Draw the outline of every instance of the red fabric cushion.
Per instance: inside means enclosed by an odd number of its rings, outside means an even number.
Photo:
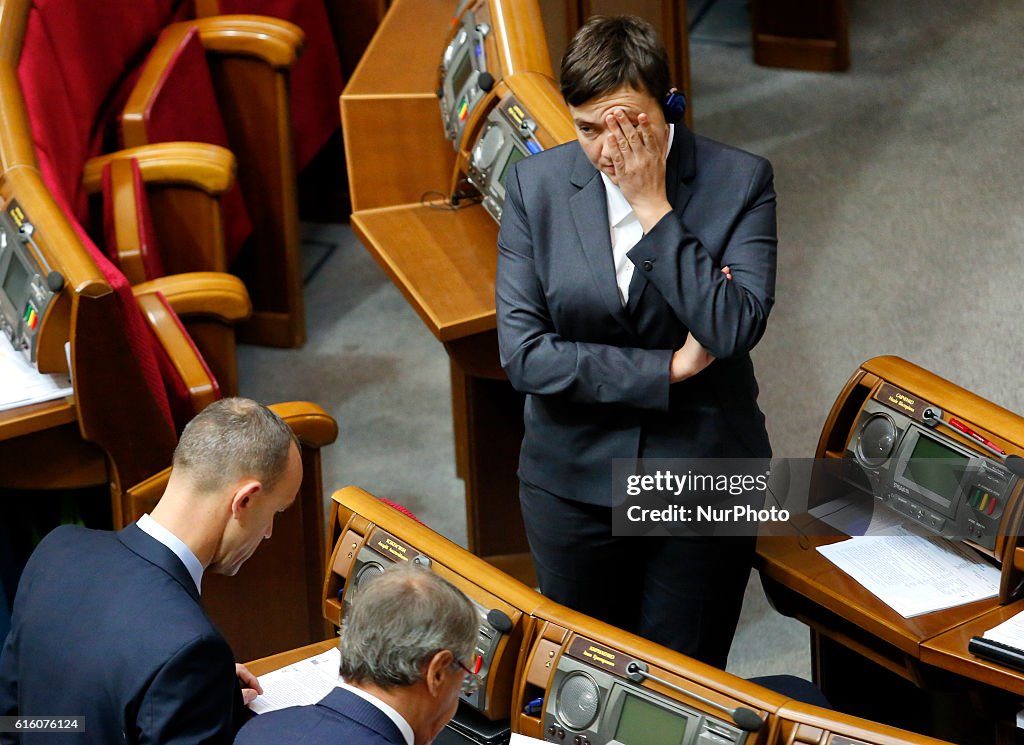
[[[393,502],[385,498],[379,498],[380,501],[420,524],[423,525],[424,523],[416,517],[416,515],[407,508],[399,504]]]
[[[284,19],[299,26],[307,37],[302,55],[293,65],[290,78],[291,106],[296,164],[298,170],[304,168],[340,125],[338,101],[343,85],[340,62],[324,2],[315,0],[218,0],[221,14],[249,13]]]
[[[192,0],[105,0],[101,3],[90,3],[77,0],[36,0],[30,8],[17,73],[25,98],[36,147],[51,157],[56,178],[53,184],[60,189],[78,220],[87,220],[87,199],[80,183],[82,168],[87,158],[100,153],[108,121],[112,120],[113,102],[122,88],[124,79],[131,75],[166,23],[192,6]]]
[[[185,36],[162,75],[156,90],[145,111],[146,141],[150,143],[185,141],[204,142],[229,148],[229,143],[217,100],[201,40],[194,29]],[[238,182],[222,198],[226,252],[229,266],[239,253],[245,241],[252,232],[252,226]]]
[[[133,177],[133,192],[138,233],[136,239],[146,278],[150,280],[166,275],[160,253],[159,246],[153,227],[148,202],[148,197],[137,160],[131,159]],[[107,163],[102,174],[104,235],[105,241],[105,253],[114,264],[119,264],[119,254],[122,247],[118,243],[114,209],[115,205],[112,180],[112,164]]]
[[[172,426],[173,419],[168,398],[153,346],[151,332],[139,309],[129,284],[124,276],[99,249],[76,220],[70,219],[71,224],[81,242],[116,294],[130,345],[137,363],[158,407],[163,412],[168,426]],[[54,172],[48,157],[43,153],[39,153],[41,174],[44,181],[49,185],[54,199],[65,214],[70,215],[69,206],[61,193],[52,187]]]
[[[198,413],[194,408],[187,385],[181,377],[166,351],[153,331],[150,328],[150,337],[165,387],[176,431],[179,436],[188,422]],[[179,318],[161,292],[157,296],[186,339],[209,378],[218,398],[222,398],[219,385]]]
[[[88,201],[80,181],[86,159],[99,154],[110,112],[120,110],[117,102],[128,79],[134,74],[138,59],[152,46],[162,26],[186,13],[193,13],[192,0],[106,0],[102,3],[86,3],[79,0],[35,0],[28,13],[22,48],[16,72],[25,101],[42,178],[92,258],[116,294],[129,344],[145,381],[169,427],[173,426],[170,406],[148,329],[125,277],[100,251],[81,225],[88,220]]]

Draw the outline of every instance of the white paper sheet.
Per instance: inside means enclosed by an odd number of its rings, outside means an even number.
[[[907,618],[995,596],[998,591],[1000,572],[966,546],[941,538],[910,535],[862,536],[817,548],[819,552],[901,615]]]
[[[999,642],[1018,649],[1024,650],[1024,611],[983,633],[984,638]]]
[[[29,362],[23,353],[14,349],[6,334],[0,331],[0,411],[56,399],[72,394],[71,380],[67,375],[45,374],[39,373],[35,365]]]
[[[338,673],[340,664],[340,652],[336,647],[327,651],[263,675],[258,678],[263,691],[250,705],[250,709],[259,714],[291,706],[316,704],[342,681]]]

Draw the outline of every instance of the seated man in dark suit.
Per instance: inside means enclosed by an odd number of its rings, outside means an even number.
[[[186,426],[174,454],[173,467],[165,492],[153,512],[117,533],[66,525],[55,529],[38,545],[23,573],[14,603],[12,627],[0,657],[0,716],[85,716],[84,736],[73,741],[96,743],[231,743],[243,712],[243,695],[252,698],[257,682],[248,670],[235,664],[230,647],[206,615],[199,600],[204,570],[232,576],[271,532],[274,517],[293,502],[303,476],[298,444],[289,427],[274,412],[250,400],[235,398],[214,402]],[[67,742],[67,735],[36,731],[0,735],[2,743]]]
[[[462,691],[475,691],[481,680],[472,672],[479,621],[475,609],[463,593],[430,570],[410,564],[394,566],[360,588],[343,621],[340,646],[343,683],[315,705],[292,707],[264,714],[248,722],[239,732],[235,745],[311,745],[344,743],[348,745],[428,745],[454,714]]]

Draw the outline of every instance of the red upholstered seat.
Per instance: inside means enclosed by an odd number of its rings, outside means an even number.
[[[120,138],[122,147],[134,147],[152,143],[179,141],[203,142],[231,149],[211,78],[204,49],[196,29],[192,29],[178,39],[169,64],[159,71],[158,82],[144,108],[144,118],[137,126],[127,127],[121,121]],[[229,266],[238,255],[252,231],[252,226],[239,185],[235,183],[222,197],[225,244]]]
[[[48,155],[40,150],[37,154],[43,180],[49,186],[52,196],[69,220],[79,239],[116,294],[124,325],[133,354],[157,405],[163,414],[167,428],[174,428],[172,410],[163,378],[153,345],[152,336],[138,308],[131,286],[121,271],[111,263],[73,216],[71,208],[60,189],[56,187],[56,172]]]
[[[80,185],[81,169],[88,158],[101,152],[105,140],[109,140],[108,125],[126,97],[132,74],[165,25],[189,14],[194,9],[191,0],[105,0],[99,3],[89,3],[76,0],[35,0],[30,8],[17,72],[27,107],[37,150],[50,156],[57,168],[53,174],[74,215],[84,223],[87,217],[87,198]]]
[[[296,164],[298,170],[304,168],[339,127],[338,101],[343,85],[340,60],[331,31],[325,3],[320,0],[196,0],[196,10],[201,15],[234,14],[255,14],[284,19],[299,26],[306,36],[306,48],[291,70],[291,106]]]
[[[109,140],[108,124],[126,97],[138,62],[152,46],[164,25],[186,16],[193,11],[191,0],[106,0],[101,3],[87,3],[76,0],[35,0],[29,10],[16,74],[23,94],[41,176],[78,236],[116,294],[132,352],[168,428],[175,428],[171,405],[165,381],[152,337],[125,275],[110,262],[83,227],[88,221],[88,200],[81,181],[85,160],[100,153],[105,140]]]
[[[117,221],[115,206],[116,199],[113,172],[118,163],[110,162],[103,168],[103,200],[104,246],[106,255],[126,276],[129,281],[134,284],[164,276],[165,271],[153,225],[140,169],[136,159],[131,159],[129,165],[132,173],[130,201],[134,204],[135,224],[127,224],[125,220]]]
[[[147,313],[151,320],[148,329],[155,356],[168,397],[173,424],[178,436],[189,421],[208,404],[221,398],[221,391],[216,379],[175,312],[162,293],[157,292],[152,295],[159,307],[154,308],[157,313]],[[175,339],[192,351],[190,355],[179,356],[180,352],[174,356],[169,352],[170,344],[165,344],[154,322],[160,321],[171,326],[163,330],[165,334],[172,334]],[[183,370],[195,367],[204,379],[202,394],[196,395]],[[158,314],[162,317],[156,320],[151,317]]]

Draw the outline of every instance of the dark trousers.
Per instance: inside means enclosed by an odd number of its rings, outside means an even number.
[[[724,670],[739,615],[755,549],[755,537],[613,537],[611,508],[565,500],[530,484],[520,483],[520,498],[526,531],[542,594],[559,603]]]

